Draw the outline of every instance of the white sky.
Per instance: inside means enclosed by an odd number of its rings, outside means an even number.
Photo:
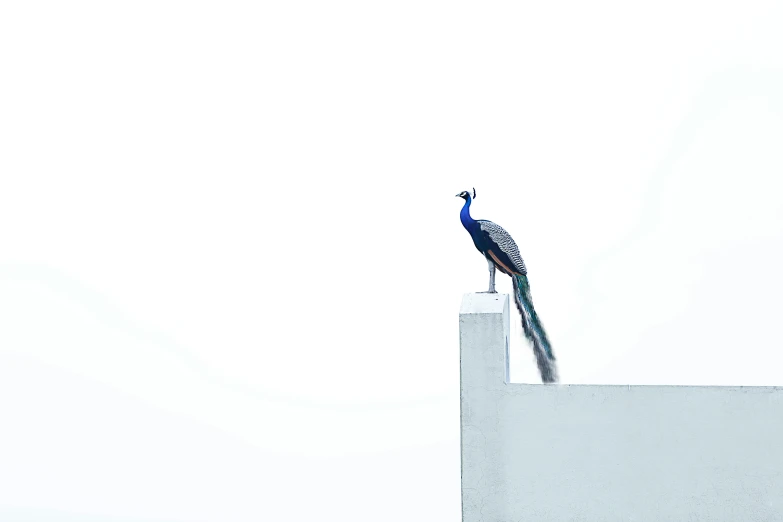
[[[783,2],[409,2],[4,2],[0,16],[0,519],[27,521],[453,521],[459,518],[458,310],[462,294],[487,288],[487,266],[459,222],[459,191],[476,186],[474,217],[494,220],[514,236],[528,265],[534,301],[551,337],[565,383],[783,385],[780,317],[783,288]],[[512,379],[537,383],[535,366],[514,322]],[[509,279],[499,274],[498,290],[511,291]]]

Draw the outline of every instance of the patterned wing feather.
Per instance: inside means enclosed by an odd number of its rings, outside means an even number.
[[[486,233],[490,240],[494,242],[509,259],[514,264],[514,268],[523,275],[527,273],[526,267],[516,244],[507,231],[500,226],[488,220],[477,220],[480,225],[481,230]]]

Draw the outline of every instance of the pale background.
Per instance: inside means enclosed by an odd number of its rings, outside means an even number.
[[[515,236],[529,269],[534,300],[551,337],[564,383],[783,385],[780,318],[783,284],[783,2],[415,2],[3,2],[0,11],[0,521],[456,521],[459,517],[458,310],[462,294],[487,288],[486,264],[459,223],[457,192],[476,186],[474,217],[494,220]],[[532,356],[514,322],[512,379],[537,383]],[[510,292],[509,279],[500,275],[498,290]]]

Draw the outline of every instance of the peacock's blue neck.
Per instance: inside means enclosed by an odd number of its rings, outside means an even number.
[[[470,206],[472,202],[472,197],[468,196],[462,209],[460,213],[460,220],[463,225],[469,232],[473,232],[476,226],[476,222],[470,215]]]
[[[479,222],[475,220],[471,217],[469,209],[473,199],[468,196],[460,213],[460,219],[464,227],[469,233],[476,248],[482,253],[486,254],[486,246]]]

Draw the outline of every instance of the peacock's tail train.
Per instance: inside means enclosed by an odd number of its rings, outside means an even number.
[[[532,302],[528,280],[526,275],[512,274],[515,302],[520,314],[525,337],[531,342],[543,383],[554,383],[558,381],[557,369],[554,355],[545,331],[538,317]]]

